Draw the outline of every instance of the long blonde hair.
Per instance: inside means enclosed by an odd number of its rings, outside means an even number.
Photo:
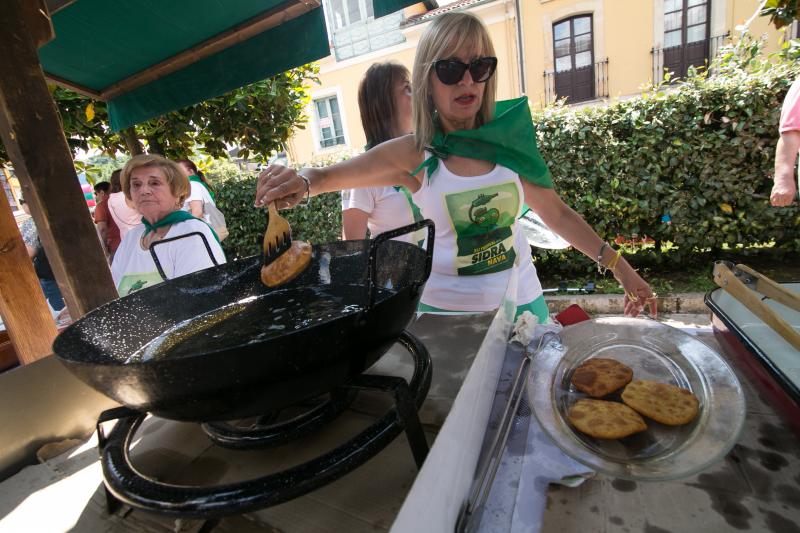
[[[431,78],[434,61],[451,57],[460,50],[473,50],[480,56],[496,56],[487,28],[479,18],[467,12],[456,12],[439,15],[423,33],[418,44],[412,73],[413,98],[412,102],[414,129],[414,139],[416,148],[421,151],[429,144],[435,133],[434,113],[435,109],[431,92]],[[486,83],[482,104],[476,118],[476,128],[492,120],[494,111],[497,76],[492,76]]]

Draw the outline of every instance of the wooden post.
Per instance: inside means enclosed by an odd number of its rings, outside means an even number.
[[[109,269],[74,169],[72,157],[62,130],[57,109],[50,95],[38,58],[36,44],[43,42],[41,19],[49,20],[43,0],[7,0],[0,11],[0,26],[6,31],[0,42],[0,128],[0,135],[11,160],[38,229],[40,238],[72,317],[76,319],[91,310],[117,297]],[[33,30],[26,25],[32,20],[40,21]]]
[[[21,364],[27,364],[52,353],[51,346],[57,332],[56,327],[23,241],[17,227],[13,213],[6,199],[0,198],[0,311],[10,338]]]

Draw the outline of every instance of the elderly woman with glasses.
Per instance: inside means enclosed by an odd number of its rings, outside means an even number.
[[[517,315],[528,309],[544,323],[549,316],[529,247],[516,222],[526,203],[554,231],[604,268],[609,268],[626,291],[625,313],[636,317],[647,302],[655,313],[655,299],[652,290],[622,256],[605,243],[579,215],[562,201],[554,189],[549,170],[537,151],[530,113],[525,98],[495,103],[497,58],[486,28],[477,17],[464,12],[443,14],[433,21],[419,40],[412,75],[414,133],[385,142],[361,155],[330,167],[295,170],[279,166],[268,167],[259,178],[256,194],[256,206],[275,201],[280,209],[298,204],[306,196],[348,188],[395,185],[407,187],[425,217],[434,220],[436,229],[432,272],[421,299],[421,311],[490,311],[500,306],[512,268],[519,259],[520,283],[517,293]]]

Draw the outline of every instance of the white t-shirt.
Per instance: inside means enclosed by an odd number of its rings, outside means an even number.
[[[149,250],[143,250],[140,243],[146,227],[140,224],[129,231],[123,239],[114,257],[112,268],[112,277],[121,297],[140,289],[163,282]],[[196,235],[159,245],[154,248],[167,280],[211,267],[213,263],[200,237]],[[205,237],[218,263],[222,264],[226,262],[225,254],[206,223],[197,220],[188,220],[171,225],[164,239],[180,236],[195,232],[201,232]]]
[[[354,189],[348,191],[346,206],[343,200],[343,209],[359,209],[368,214],[367,226],[372,238],[387,231],[413,223],[414,219],[412,208],[405,194],[391,186],[385,187],[374,187]],[[413,236],[409,234],[396,238],[405,242],[411,242]]]
[[[427,305],[448,310],[469,311],[489,311],[497,308],[503,299],[514,262],[518,255],[520,269],[516,305],[526,305],[542,295],[542,289],[532,261],[530,247],[517,222],[524,200],[524,194],[518,175],[508,168],[498,165],[487,174],[468,177],[455,175],[446,168],[446,163],[440,160],[438,168],[431,178],[424,177],[420,189],[411,196],[426,218],[432,219],[436,227],[432,271],[420,300]]]
[[[205,186],[199,182],[190,181],[190,193],[184,203],[183,208],[184,211],[190,211],[190,201],[200,201],[204,203],[209,203],[213,205],[216,205],[213,199]]]
[[[124,238],[128,231],[141,224],[141,214],[135,209],[128,206],[123,192],[117,192],[109,195],[107,204],[111,215],[119,229],[120,233],[120,239]]]

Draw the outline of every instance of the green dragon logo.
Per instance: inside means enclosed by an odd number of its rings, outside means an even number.
[[[490,195],[483,194],[479,194],[477,198],[472,201],[469,211],[469,218],[472,223],[484,229],[489,230],[496,226],[500,215],[499,211],[495,208],[487,209],[486,205],[493,199],[499,195],[499,193],[495,193]]]

